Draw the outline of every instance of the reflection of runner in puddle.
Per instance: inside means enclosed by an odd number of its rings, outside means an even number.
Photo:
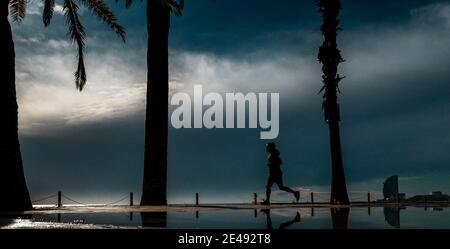
[[[278,229],[284,229],[292,225],[293,224],[301,221],[301,217],[299,212],[296,212],[294,219],[283,223],[281,223]],[[270,211],[270,209],[261,209],[261,213],[262,212],[266,214],[266,218],[267,228],[269,230],[273,230],[272,221]]]

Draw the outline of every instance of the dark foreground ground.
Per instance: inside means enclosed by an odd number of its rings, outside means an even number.
[[[448,202],[434,203],[375,203],[359,202],[347,206],[339,205],[331,205],[324,203],[277,203],[269,206],[248,204],[214,204],[192,205],[142,206],[75,205],[59,207],[52,205],[35,206],[33,210],[22,213],[4,213],[0,215],[0,228],[7,229],[18,229],[22,228],[41,229],[124,229],[149,228],[180,228],[185,229],[198,228],[213,229],[217,228],[222,229],[242,228],[259,229],[334,229],[338,220],[340,228],[370,229],[409,228],[450,228],[450,210]]]

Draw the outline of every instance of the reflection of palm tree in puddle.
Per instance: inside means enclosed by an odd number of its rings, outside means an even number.
[[[331,208],[330,210],[331,214],[333,229],[347,229],[348,225],[348,220],[350,209],[348,208]]]
[[[167,226],[167,212],[143,212],[141,213],[142,227],[147,228],[166,228]]]
[[[301,221],[301,217],[299,212],[296,212],[296,214],[293,220],[288,221],[280,224],[279,229],[284,229],[292,225],[293,224]],[[261,213],[262,212],[266,214],[266,217],[267,229],[272,230],[273,230],[272,221],[270,211],[270,209],[261,209]]]

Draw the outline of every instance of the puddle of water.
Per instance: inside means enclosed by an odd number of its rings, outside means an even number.
[[[268,210],[231,210],[188,212],[116,213],[54,213],[50,214],[44,213],[14,217],[0,217],[0,228],[8,229],[25,228],[47,229],[51,228],[62,229],[96,229],[127,228],[165,228],[174,229],[178,228],[185,229],[197,228],[208,229],[230,229],[234,228],[249,229],[341,229],[349,228],[356,229],[392,229],[401,228],[450,229],[450,208],[427,208],[409,207],[400,209],[384,207],[375,208],[328,209],[324,208],[284,208]]]

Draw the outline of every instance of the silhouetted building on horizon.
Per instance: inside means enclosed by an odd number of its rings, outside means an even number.
[[[449,202],[450,200],[450,196],[446,194],[443,194],[442,191],[433,191],[429,193],[431,194],[425,195],[417,195],[412,197],[408,199],[409,201],[418,202]]]
[[[399,193],[398,194],[399,189],[398,182],[398,175],[394,175],[388,178],[387,178],[383,185],[383,193],[384,199],[388,200],[391,199],[396,199]]]

